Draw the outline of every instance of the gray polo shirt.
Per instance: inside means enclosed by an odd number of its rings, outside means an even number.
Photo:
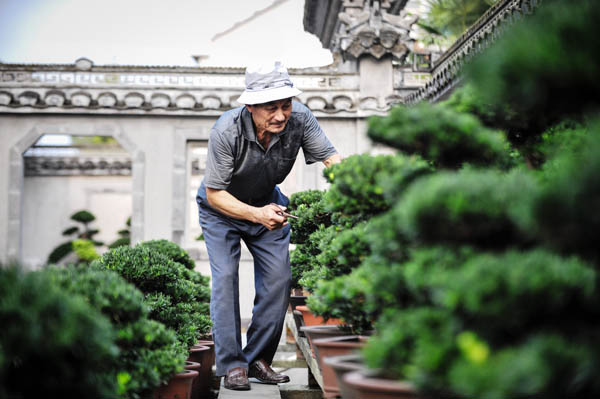
[[[207,161],[203,187],[226,190],[240,201],[253,205],[260,206],[269,203],[275,186],[283,181],[292,169],[299,151],[302,148],[307,164],[326,160],[337,152],[325,135],[311,111],[301,103],[293,101],[291,115],[285,128],[282,132],[272,136],[269,147],[265,149],[257,140],[253,125],[251,114],[244,106],[225,112],[217,121],[210,132]],[[204,188],[200,187],[199,196],[205,197]]]

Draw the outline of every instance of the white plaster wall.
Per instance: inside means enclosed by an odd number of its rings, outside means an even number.
[[[9,259],[7,251],[9,232],[9,191],[11,182],[10,153],[10,149],[14,147],[21,139],[29,133],[35,123],[30,116],[27,117],[19,116],[2,115],[0,118],[0,262],[4,263],[14,259]]]
[[[9,150],[12,141],[11,139],[9,125],[7,121],[8,118],[0,119],[0,204],[0,264],[8,261],[6,252],[7,248],[7,235],[8,213],[8,201],[9,179]]]
[[[118,132],[122,132],[144,155],[144,199],[143,220],[144,224],[142,240],[172,238],[173,168],[175,158],[186,154],[174,154],[175,130],[180,129],[210,129],[217,117],[100,116],[73,115],[47,116],[29,114],[21,116],[0,115],[0,260],[6,262],[8,208],[7,203],[9,184],[9,150],[38,125],[64,127],[81,125],[108,124],[114,126]],[[115,234],[124,224],[127,217],[137,210],[132,209],[131,178],[100,178],[86,177],[66,179],[41,177],[24,179],[22,223],[22,260],[29,264],[42,264],[49,253],[62,239],[60,232],[69,225],[69,215],[79,208],[90,209],[98,218],[99,227],[104,234]],[[365,134],[366,122],[362,119],[347,119],[327,117],[319,117],[319,122],[333,144],[343,156],[371,151],[371,146]],[[313,188],[325,189],[327,185],[322,175],[322,163],[306,165],[301,152],[295,167],[281,186],[282,191],[289,196],[295,192]],[[240,303],[242,318],[250,319],[254,294],[252,257],[247,252],[243,252],[240,267]],[[198,257],[197,269],[205,274],[210,275],[207,256],[202,241],[187,249]],[[56,192],[67,193],[68,201],[62,203]],[[38,179],[58,179],[50,184],[39,184]],[[114,218],[104,215],[114,212]]]
[[[70,220],[71,215],[80,210],[88,210],[96,216],[96,220],[90,224],[90,228],[100,230],[95,239],[109,244],[118,238],[117,231],[126,228],[126,221],[132,212],[131,178],[126,176],[101,176],[39,177],[25,177],[24,183],[22,263],[30,268],[37,268],[45,264],[48,256],[56,246],[74,237],[65,237],[61,234],[67,227],[76,226],[82,228],[81,224]],[[98,249],[101,254],[106,250],[105,246]]]

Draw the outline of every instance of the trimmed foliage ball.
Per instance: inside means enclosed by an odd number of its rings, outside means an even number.
[[[117,396],[118,389],[116,368],[118,349],[115,343],[115,332],[107,318],[80,296],[75,296],[54,285],[44,274],[37,272],[23,274],[14,267],[6,269],[0,266],[0,324],[2,328],[0,335],[0,397],[37,397],[41,391],[46,397],[83,397],[112,398]]]
[[[144,302],[144,297],[141,292],[115,272],[103,269],[66,267],[68,268],[50,268],[45,271],[54,284],[69,294],[82,296],[92,306],[108,318],[118,333],[116,343],[121,351],[116,365],[123,396],[130,398],[136,398],[150,392],[183,368],[187,353],[184,347],[179,344],[173,331],[169,330],[162,324],[149,318],[149,309]]]
[[[114,270],[144,293],[144,300],[150,308],[150,318],[159,321],[175,331],[180,342],[188,348],[195,344],[199,338],[208,334],[210,326],[209,307],[208,303],[203,301],[206,297],[206,288],[200,284],[182,264],[173,261],[161,253],[141,244],[134,247],[119,247],[107,252],[93,264],[98,267]]]
[[[510,147],[502,133],[485,127],[478,118],[468,113],[458,112],[451,108],[441,105],[420,104],[413,107],[398,106],[392,109],[387,117],[372,117],[369,121],[368,135],[373,140],[394,147],[406,154],[414,154],[419,155],[439,168],[457,169],[466,164],[481,166],[495,165],[500,166],[506,166],[510,164]]]
[[[411,186],[393,211],[397,214],[398,224],[388,226],[392,229],[400,229],[404,236],[415,242],[425,243],[469,244],[486,248],[503,248],[509,245],[526,245],[532,241],[531,232],[524,227],[530,218],[529,205],[537,193],[537,183],[529,174],[517,171],[509,174],[493,170],[478,171],[465,169],[456,173],[440,173],[421,179]]]
[[[194,260],[190,257],[188,253],[177,244],[167,240],[161,239],[163,240],[154,240],[142,242],[138,245],[148,247],[166,256],[173,261],[177,262],[181,264],[190,270],[194,270],[195,266]]]

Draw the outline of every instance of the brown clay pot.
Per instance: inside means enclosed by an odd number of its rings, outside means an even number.
[[[313,345],[313,341],[317,339],[323,338],[327,338],[337,336],[345,336],[349,334],[348,330],[343,328],[342,325],[316,325],[314,326],[302,326],[300,329],[304,334],[307,338],[310,346],[312,350],[313,357],[316,357],[315,349]]]
[[[323,318],[315,315],[309,310],[308,306],[304,305],[296,306],[296,310],[298,310],[303,314],[304,325],[308,326],[315,325],[336,325],[343,324],[343,320],[331,318],[326,323]]]
[[[214,342],[211,355],[211,347],[204,345],[195,345],[190,348],[189,353],[188,361],[200,363],[201,366],[199,372],[199,376],[195,380],[193,384],[191,399],[197,399],[206,395],[210,390],[212,378],[212,359],[214,359]]]
[[[289,299],[289,304],[293,313],[297,306],[305,306],[306,304],[306,300],[307,296],[299,295],[291,295]]]
[[[154,392],[153,399],[190,399],[192,384],[193,380],[198,376],[198,372],[191,370],[184,370],[184,371],[173,376],[168,382],[168,383],[157,388]]]
[[[186,370],[192,370],[198,372],[198,376],[193,379],[190,397],[190,399],[193,399],[198,397],[198,383],[201,377],[200,373],[202,365],[198,362],[186,361],[186,363],[184,367]]]
[[[324,358],[349,354],[354,351],[358,350],[364,346],[368,337],[353,335],[342,336],[316,339],[312,342],[315,347],[315,352],[323,379],[323,389],[325,398],[332,398],[338,396],[340,392],[337,382],[335,373],[331,366],[324,362]]]
[[[348,388],[351,392],[351,398],[358,399],[424,399],[424,397],[418,393],[412,384],[405,382],[377,377],[370,376],[366,370],[348,372],[343,378]]]
[[[335,374],[339,392],[342,398],[347,399],[356,399],[353,391],[349,389],[343,378],[346,373],[354,371],[362,370],[366,367],[363,362],[362,355],[353,353],[348,355],[332,356],[323,358],[324,363],[332,368]]]
[[[207,359],[202,365],[199,378],[203,381],[208,381],[208,386],[206,387],[202,386],[202,394],[205,395],[211,387],[211,385],[214,381],[213,374],[213,366],[215,363],[216,357],[215,352],[214,341],[211,339],[203,339],[198,341],[197,345],[202,346],[209,346],[209,354],[205,356]]]

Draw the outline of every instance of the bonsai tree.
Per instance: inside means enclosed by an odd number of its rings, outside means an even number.
[[[385,156],[373,156],[365,154],[348,157],[341,163],[325,169],[323,173],[332,186],[325,192],[311,190],[293,195],[290,204],[290,212],[300,218],[292,221],[292,243],[296,244],[296,248],[291,254],[293,286],[303,286],[310,291],[314,290],[318,281],[349,273],[367,254],[368,249],[364,241],[364,225],[351,232],[345,232],[360,223],[368,221],[372,217],[389,209],[394,197],[411,181],[429,172],[430,168],[425,162],[415,157]],[[338,255],[342,248],[348,249],[346,253]],[[391,170],[400,171],[392,178]]]
[[[115,271],[139,289],[144,295],[144,301],[150,309],[150,318],[162,323],[176,332],[178,340],[187,348],[195,344],[199,338],[208,334],[211,324],[209,313],[209,308],[207,287],[201,285],[198,281],[186,267],[146,245],[139,244],[134,247],[119,247],[109,251],[93,263],[95,266]]]
[[[93,267],[87,268],[70,266],[65,268],[50,267],[44,271],[53,285],[68,294],[82,296],[95,309],[101,312],[112,324],[114,330],[118,332],[116,343],[120,351],[115,367],[122,396],[129,398],[139,398],[149,394],[162,383],[166,383],[174,374],[183,370],[184,362],[187,357],[186,348],[177,341],[174,331],[168,329],[162,324],[149,318],[149,309],[144,303],[144,297],[141,292],[113,271]]]
[[[17,265],[9,267],[0,267],[0,322],[2,329],[0,336],[0,397],[35,397],[41,392],[50,397],[65,397],[75,395],[82,397],[116,397],[119,391],[116,369],[118,352],[115,333],[108,319],[81,297],[67,293],[52,283],[44,273],[37,272],[23,273]]]
[[[386,121],[373,122],[370,136],[409,153],[419,153],[440,170],[411,184],[398,198],[396,206],[376,220],[369,235],[372,255],[358,269],[367,268],[371,281],[365,296],[368,310],[378,309],[376,331],[363,352],[370,367],[389,371],[387,376],[412,382],[421,391],[432,396],[494,398],[519,397],[593,397],[599,394],[597,329],[599,293],[597,285],[598,253],[594,232],[599,228],[600,165],[596,157],[600,147],[600,129],[595,112],[597,100],[579,95],[597,90],[597,83],[586,70],[598,67],[594,54],[588,53],[600,10],[598,3],[583,0],[568,3],[558,0],[541,6],[537,15],[514,28],[490,52],[474,62],[470,86],[446,103],[415,107],[399,115],[411,115],[414,144],[401,135],[409,117],[390,116]],[[505,155],[474,160],[471,149],[483,142],[473,135],[473,124],[466,124],[442,141],[430,137],[445,137],[431,127],[430,116],[448,111],[480,118],[484,126],[506,130],[508,162]]]
[[[300,282],[315,293],[306,302],[313,312],[327,319],[333,317],[343,319],[355,333],[360,333],[371,329],[372,316],[363,306],[367,279],[362,271],[353,272],[371,254],[371,247],[367,237],[371,220],[379,214],[385,213],[393,203],[393,199],[414,180],[429,173],[432,167],[418,157],[357,155],[347,158],[340,164],[332,166],[323,172],[331,183],[331,187],[325,194],[321,202],[325,208],[331,211],[331,219],[335,224],[328,228],[335,232],[325,239],[320,236],[313,235],[309,238],[318,243],[318,252],[315,259],[316,263],[311,270],[305,272]]]
[[[312,234],[319,231],[320,236],[324,234],[325,229],[331,225],[331,214],[325,210],[322,202],[321,202],[324,192],[319,190],[308,190],[303,192],[295,193],[291,196],[288,211],[299,218],[291,221],[292,227],[290,241],[297,247],[290,254],[290,262],[292,277],[291,288],[302,288],[300,280],[305,272],[311,270],[315,267],[316,262],[314,258],[318,253],[318,241],[308,239]]]
[[[75,251],[80,261],[88,262],[96,258],[98,255],[94,247],[103,245],[102,242],[94,240],[93,236],[97,234],[100,230],[90,228],[89,224],[96,219],[92,213],[86,210],[82,210],[73,214],[70,219],[79,224],[63,230],[62,235],[67,237],[72,236],[76,237],[56,247],[51,253],[48,258],[48,263],[53,264],[60,262],[68,255]]]
[[[164,255],[171,260],[184,266],[187,270],[185,273],[185,277],[193,281],[196,285],[195,300],[203,304],[208,307],[210,303],[210,298],[211,294],[210,289],[210,281],[209,277],[205,276],[194,270],[195,266],[195,261],[191,258],[189,254],[178,245],[170,241],[162,239],[164,240],[154,240],[142,242],[139,245],[149,248]]]

